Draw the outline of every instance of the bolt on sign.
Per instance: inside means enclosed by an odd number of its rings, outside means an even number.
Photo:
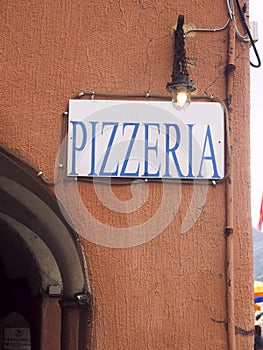
[[[211,179],[216,180],[224,178],[224,156],[225,152],[224,127],[224,111],[222,105],[218,102],[192,102],[186,110],[178,112],[171,102],[156,101],[70,100],[69,108],[67,175],[75,177],[116,177],[176,179]]]

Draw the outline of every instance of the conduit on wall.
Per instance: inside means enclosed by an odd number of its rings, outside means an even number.
[[[227,290],[227,318],[228,342],[229,350],[236,350],[235,335],[235,326],[234,303],[234,279],[233,256],[233,239],[234,241],[233,232],[233,180],[232,176],[233,170],[232,156],[231,154],[228,160],[229,166],[229,173],[225,183],[226,185],[226,226],[225,230],[226,244],[226,268]],[[232,111],[231,105],[232,107],[234,88],[235,55],[235,29],[236,27],[235,18],[233,18],[230,23],[229,32],[228,62],[226,67],[227,85],[227,100],[226,104],[230,114]],[[230,148],[232,144],[232,138],[231,125],[229,125]],[[231,123],[230,119],[228,123]]]

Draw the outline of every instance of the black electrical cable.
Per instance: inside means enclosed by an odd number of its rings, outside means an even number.
[[[255,68],[259,68],[261,65],[261,61],[256,47],[250,31],[246,23],[245,15],[246,9],[246,5],[245,3],[242,10],[239,3],[239,0],[236,0],[237,8],[238,6],[239,13],[241,17],[243,26],[245,30],[249,37],[249,39],[253,48],[255,54],[258,61],[258,64],[253,64],[250,60],[250,65]]]

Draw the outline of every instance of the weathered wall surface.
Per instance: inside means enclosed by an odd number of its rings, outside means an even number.
[[[138,185],[135,192],[128,186],[93,185],[87,182],[78,184],[78,198],[75,184],[66,184],[69,195],[65,200],[67,209],[81,238],[89,267],[94,306],[92,349],[227,349],[227,317],[226,242],[224,234],[226,221],[225,184],[202,186],[151,183]],[[184,14],[186,26],[201,28],[218,28],[223,26],[229,17],[225,1],[111,1],[32,1],[14,2],[3,1],[1,7],[2,58],[0,127],[2,143],[42,171],[47,179],[52,179],[61,140],[62,114],[70,97],[81,91],[96,91],[112,93],[166,93],[165,86],[170,79],[173,57],[173,42],[170,29],[177,21],[178,14]],[[237,349],[251,349],[253,344],[252,295],[252,250],[250,212],[249,147],[249,45],[236,41],[236,66],[231,121],[233,148],[234,268],[235,334]],[[228,49],[228,28],[220,32],[195,33],[187,36],[186,45],[190,76],[198,84],[198,94],[212,94],[225,101],[226,93],[225,69]],[[128,248],[113,248],[96,244],[87,239],[97,230],[99,235],[107,234],[108,229],[122,228],[124,237],[129,227],[136,227],[141,236],[152,230],[157,230],[165,217],[157,214],[165,196],[167,200],[165,210],[169,213],[174,210],[173,219],[149,242]],[[148,189],[145,204],[132,213],[121,213],[107,206],[111,192],[125,204]],[[192,199],[205,198],[203,207],[194,204],[192,224],[183,234],[182,226]]]

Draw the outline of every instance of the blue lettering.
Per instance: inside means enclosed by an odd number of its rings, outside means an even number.
[[[179,163],[177,157],[175,153],[178,148],[180,144],[180,140],[181,138],[180,134],[180,130],[177,124],[165,124],[166,128],[166,168],[165,172],[164,177],[171,177],[169,170],[169,154],[171,153],[172,156],[174,161],[175,166],[177,170],[179,178],[180,177],[184,177],[179,166]],[[170,147],[170,127],[172,127],[175,129],[176,133],[176,142],[174,146]]]
[[[206,160],[211,160],[213,165],[214,173],[215,174],[211,177],[214,178],[219,178],[217,167],[216,163],[214,150],[212,140],[210,128],[210,125],[208,125],[203,149],[202,156],[199,173],[198,176],[202,178],[203,176],[201,172],[202,171],[203,161]],[[208,141],[210,149],[210,156],[205,156],[206,147],[207,141]]]
[[[102,125],[102,129],[101,133],[103,136],[104,127],[107,126],[113,126],[112,132],[109,140],[103,161],[101,167],[99,175],[102,176],[117,176],[118,172],[118,169],[119,165],[117,165],[116,170],[113,172],[105,172],[105,169],[108,159],[111,149],[114,139],[115,138],[118,126],[118,123],[116,122],[103,122]]]
[[[156,140],[156,142],[154,146],[149,146],[149,126],[152,126],[157,128],[158,132],[159,135],[160,133],[160,125],[157,123],[146,123],[145,126],[145,163],[144,161],[145,166],[144,167],[144,172],[145,170],[144,176],[151,177],[158,177],[160,173],[160,164],[158,170],[156,173],[149,174],[148,161],[148,152],[152,150],[153,152],[154,150],[157,157],[158,153],[158,140]]]
[[[90,123],[92,127],[92,131],[91,138],[92,136],[91,153],[91,170],[88,176],[97,176],[97,174],[95,172],[95,163],[96,145],[96,124],[98,124],[98,122],[90,122]]]
[[[194,124],[187,124],[187,125],[189,129],[189,148],[188,155],[189,157],[188,162],[189,168],[188,175],[185,177],[194,177],[193,174],[192,170],[192,166],[193,154],[192,155],[193,147],[193,130],[192,132]]]
[[[87,133],[86,128],[83,122],[77,121],[71,121],[72,125],[73,125],[72,142],[72,168],[70,173],[68,174],[70,175],[77,176],[78,174],[76,171],[76,152],[78,151],[82,151],[84,148],[86,144],[87,137]],[[77,138],[77,126],[80,126],[82,131],[82,141],[79,147],[78,148],[76,144]]]
[[[135,173],[126,172],[127,165],[129,160],[134,143],[139,127],[139,123],[124,123],[123,126],[123,133],[124,135],[124,130],[126,127],[127,126],[134,126],[134,127],[131,138],[126,154],[122,169],[120,173],[120,176],[138,176],[139,172],[140,165],[139,163],[137,169]]]

